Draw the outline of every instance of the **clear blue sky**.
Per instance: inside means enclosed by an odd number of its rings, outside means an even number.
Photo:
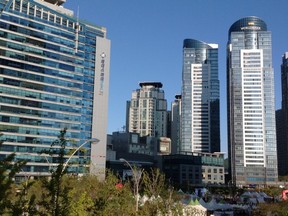
[[[287,0],[159,0],[66,0],[64,7],[73,10],[76,15],[79,5],[79,18],[107,28],[107,36],[111,41],[110,95],[109,100],[109,122],[108,133],[119,130],[125,125],[126,111],[126,101],[131,99],[132,90],[137,90],[139,81],[159,81],[163,83],[163,87],[169,106],[174,99],[174,95],[181,92],[182,54],[182,46],[184,38],[192,38],[206,42],[219,44],[219,76],[221,88],[221,150],[227,153],[226,90],[226,45],[230,26],[240,18],[248,16],[257,16],[265,21],[272,34],[273,58],[273,64],[275,75],[275,87],[276,109],[281,107],[281,88],[280,71],[281,57],[285,51],[288,51],[288,36]]]

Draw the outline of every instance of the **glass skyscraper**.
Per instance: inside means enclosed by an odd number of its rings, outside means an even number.
[[[218,68],[218,44],[209,44],[193,39],[185,39],[183,47],[183,61],[182,84],[181,116],[181,142],[179,150],[185,152],[204,152],[211,153],[220,151],[220,124],[219,101],[219,91]]]
[[[56,157],[40,154],[44,149],[49,149],[51,144],[57,138],[62,128],[67,128],[67,138],[72,140],[68,147],[71,151],[91,138],[96,138],[101,141],[96,145],[86,144],[87,151],[84,160],[91,162],[91,173],[102,175],[105,169],[106,153],[106,141],[110,54],[110,42],[106,37],[106,29],[80,20],[74,16],[72,11],[64,8],[61,0],[0,0],[0,130],[4,144],[0,150],[0,159],[11,153],[16,152],[16,159],[23,159],[27,161],[27,165],[23,169],[20,174],[39,175],[48,175],[50,167],[57,164]],[[81,155],[77,154],[71,159],[71,163],[82,163],[83,159]],[[68,172],[84,172],[79,167],[71,165]],[[55,146],[55,151],[60,147]]]
[[[256,17],[246,17],[235,22],[229,29],[229,37],[227,47],[227,64],[228,128],[228,144],[231,179],[233,183],[238,185],[253,184],[270,184],[278,180],[277,163],[275,117],[274,86],[274,72],[272,67],[271,32],[267,30],[266,22]]]

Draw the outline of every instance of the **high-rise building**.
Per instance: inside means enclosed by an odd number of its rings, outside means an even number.
[[[189,152],[202,152],[211,153],[220,151],[220,124],[219,101],[219,91],[218,68],[218,44],[209,44],[193,39],[185,39],[183,47],[183,62],[182,85],[181,119],[181,140],[180,151]]]
[[[73,139],[73,145],[67,147],[72,151],[94,137],[101,141],[95,145],[88,143],[83,147],[87,148],[87,153],[84,158],[91,162],[90,172],[97,174],[103,177],[105,169],[108,94],[109,84],[110,42],[106,37],[106,29],[80,20],[74,16],[72,11],[63,7],[64,0],[0,0],[0,113],[0,130],[4,143],[0,150],[0,159],[13,152],[17,153],[15,158],[27,160],[27,163],[20,174],[27,175],[49,175],[49,169],[58,162],[54,156],[39,154],[44,150],[49,148],[53,141],[57,139],[61,129],[67,128],[66,139]],[[80,155],[76,154],[70,159],[73,164],[82,162]],[[83,172],[78,166],[70,165],[68,172]]]
[[[276,110],[276,127],[277,145],[277,149],[278,169],[278,174],[279,176],[283,176],[287,175],[288,171],[287,157],[288,151],[287,140],[287,136],[286,131],[287,133],[287,127],[285,122],[287,122],[284,117],[284,114],[282,109],[278,109],[280,110]]]
[[[172,154],[176,154],[179,153],[180,141],[180,134],[181,112],[181,95],[176,95],[174,100],[171,105],[171,120],[170,118],[171,124],[171,143],[171,150]]]
[[[267,30],[267,26],[264,21],[256,17],[246,17],[235,22],[229,29],[229,37],[227,47],[227,106],[228,112],[228,144],[230,167],[230,171],[232,183],[239,185],[250,184],[270,184],[278,180],[277,163],[276,138],[275,119],[274,84],[274,71],[272,67],[271,32]]]
[[[164,92],[161,88],[162,88],[162,82],[140,82],[139,84],[141,88],[136,90],[132,92],[132,96],[131,101],[127,102],[127,117],[126,124],[128,123],[127,127],[129,132],[139,133],[141,137],[142,136],[163,137],[167,137],[167,103]]]
[[[281,73],[282,91],[282,108],[276,112],[277,138],[278,171],[279,175],[287,175],[288,173],[288,165],[287,161],[288,151],[288,124],[288,71],[288,52],[286,52],[282,57]]]

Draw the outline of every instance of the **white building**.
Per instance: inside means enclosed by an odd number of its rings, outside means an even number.
[[[133,132],[138,133],[142,136],[165,137],[167,136],[167,103],[164,92],[161,88],[162,88],[162,82],[140,82],[140,88],[132,92],[132,96],[131,101],[127,101],[127,114],[126,127],[129,132]]]
[[[227,72],[228,114],[228,143],[230,167],[230,172],[232,176],[232,182],[239,185],[248,184],[266,184],[277,181],[278,176],[277,169],[277,162],[275,116],[274,79],[274,71],[272,67],[272,63],[271,32],[267,30],[266,22],[256,17],[246,17],[235,22],[229,29],[229,38],[227,48]]]
[[[181,140],[180,151],[187,152],[204,152],[211,153],[220,151],[220,123],[219,100],[218,60],[218,44],[209,44],[193,39],[185,39],[183,46],[183,62],[182,83],[181,118]]]

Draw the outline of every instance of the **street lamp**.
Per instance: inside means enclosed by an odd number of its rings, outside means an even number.
[[[96,138],[91,138],[93,139],[89,139],[87,140],[78,147],[70,156],[63,166],[62,173],[63,173],[72,157],[74,156],[77,151],[89,142],[97,144],[100,140]]]
[[[128,165],[132,172],[134,184],[134,194],[136,201],[135,208],[137,213],[138,209],[139,199],[138,191],[139,193],[139,187],[140,181],[143,171],[143,169],[139,169],[141,170],[132,167],[130,163],[126,160],[124,158],[120,158],[119,160],[126,163]]]

